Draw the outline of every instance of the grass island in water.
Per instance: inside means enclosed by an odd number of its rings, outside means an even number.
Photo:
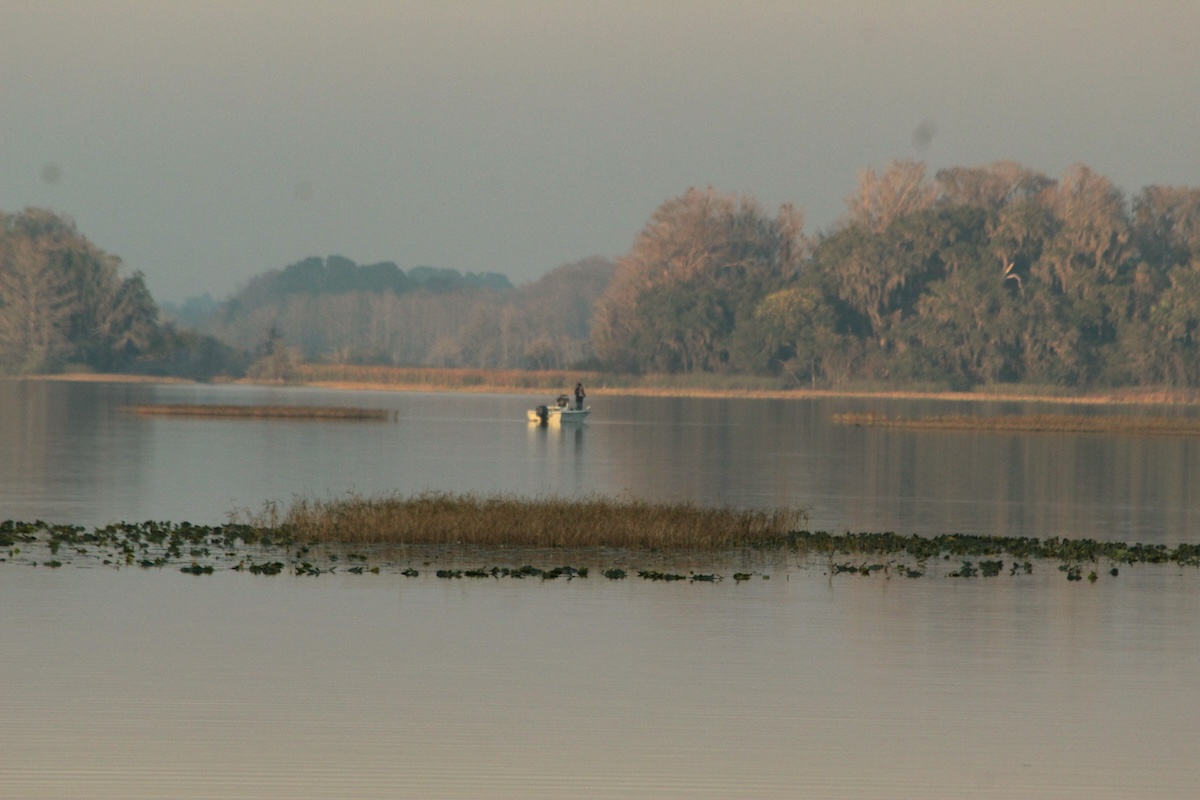
[[[301,498],[285,509],[268,502],[260,512],[235,512],[228,525],[210,526],[163,522],[116,523],[96,528],[10,520],[0,523],[0,562],[55,568],[67,565],[154,568],[170,567],[194,576],[229,570],[253,574],[313,576],[340,571],[356,574],[396,573],[411,578],[428,571],[439,578],[585,578],[594,573],[611,580],[634,576],[649,580],[704,582],[770,577],[770,565],[791,557],[831,575],[970,578],[1028,575],[1038,562],[1050,562],[1072,582],[1118,576],[1123,565],[1160,564],[1200,568],[1200,545],[1150,545],[1077,539],[984,536],[957,534],[926,537],[893,533],[831,533],[802,530],[807,518],[803,509],[749,511],[627,499],[534,499],[427,492],[413,496],[355,497],[325,501]],[[529,562],[538,558],[560,564],[569,557],[575,566],[534,566]],[[677,571],[684,562],[702,570]],[[734,565],[728,570],[707,571],[720,564]]]
[[[1140,435],[1200,435],[1200,418],[1186,417],[1116,415],[1099,416],[1056,414],[979,416],[948,415],[905,418],[873,413],[840,413],[832,415],[832,421],[836,424],[864,427],[877,427],[926,430],[1057,433],[1106,433]]]
[[[339,420],[371,420],[386,421],[392,413],[385,409],[377,409],[333,406],[230,405],[199,404],[145,404],[128,407],[129,411],[141,415],[204,417],[267,418]]]

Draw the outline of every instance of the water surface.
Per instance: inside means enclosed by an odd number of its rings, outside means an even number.
[[[3,551],[0,566],[0,797],[27,798],[878,798],[1192,798],[1200,781],[1196,666],[1200,661],[1200,572],[1172,565],[1122,566],[1118,576],[1069,583],[1053,564],[1037,564],[1032,574],[951,580],[947,563],[923,578],[828,576],[825,564],[774,558],[754,565],[755,577],[709,583],[604,580],[441,580],[424,564],[419,575],[183,575],[177,568],[111,568],[84,558],[56,570]],[[1193,439],[889,431],[830,426],[833,411],[954,413],[964,408],[917,403],[593,398],[594,415],[582,429],[529,427],[522,414],[537,398],[508,395],[437,395],[218,387],[0,382],[0,517],[97,525],[124,518],[220,523],[229,509],[293,496],[438,490],[573,495],[596,492],[750,507],[807,504],[816,528],[1082,536],[1148,542],[1196,541],[1199,453]],[[396,412],[390,423],[141,418],[121,408],[143,402],[288,403],[374,406]],[[968,413],[1026,410],[1002,405],[967,407]]]
[[[778,400],[593,397],[593,414],[584,425],[542,428],[525,422],[525,409],[543,399],[535,396],[332,391],[231,386],[161,386],[0,381],[0,502],[7,516],[91,525],[150,519],[220,524],[231,510],[306,495],[321,497],[431,490],[575,496],[594,493],[760,508],[796,505],[808,507],[813,529],[895,531],[933,535],[952,532],[1178,543],[1200,531],[1200,438],[915,431],[835,426],[829,421],[833,413],[866,409],[905,414],[1035,411],[1038,405],[832,399]],[[156,417],[140,417],[123,409],[136,403],[363,405],[393,411],[392,422],[368,422]],[[1153,409],[1122,408],[1102,413],[1164,413]]]
[[[1200,658],[1195,571],[1137,568],[1102,586],[1070,584],[1051,572],[1005,581],[828,579],[809,569],[740,584],[652,584],[632,581],[470,582],[371,576],[255,577],[228,572],[197,578],[168,571],[13,568],[0,572],[3,654],[0,796],[25,798],[286,797],[910,797],[1185,798],[1197,782],[1194,666]]]

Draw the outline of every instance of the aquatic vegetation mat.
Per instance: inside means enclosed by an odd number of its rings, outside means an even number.
[[[295,506],[280,518],[211,526],[152,521],[116,523],[96,528],[10,520],[0,523],[0,564],[55,568],[67,566],[154,569],[168,569],[198,577],[228,571],[264,576],[316,577],[336,573],[366,576],[387,573],[407,578],[576,580],[597,577],[611,581],[631,579],[668,583],[743,583],[752,579],[770,579],[772,570],[786,572],[791,558],[797,567],[819,570],[833,577],[879,578],[1018,579],[1048,565],[1070,582],[1117,578],[1126,565],[1163,564],[1200,568],[1200,544],[1139,544],[1081,539],[982,536],[959,534],[926,537],[893,533],[834,533],[774,529],[763,520],[779,522],[788,515],[741,518],[746,512],[727,512],[741,521],[731,538],[702,539],[723,544],[703,547],[688,539],[673,547],[661,545],[532,544],[490,539],[484,543],[469,541],[412,542],[382,539],[340,538],[336,526],[311,530],[295,524]],[[587,529],[605,519],[592,517],[598,506],[572,501],[523,501],[550,504],[562,513],[573,507],[567,527]],[[731,517],[699,515],[700,509],[674,509],[674,513],[729,523]],[[623,509],[645,510],[642,504],[622,502]],[[311,502],[297,506],[307,514],[313,512]],[[439,499],[422,494],[423,503]],[[475,498],[487,510],[486,498]]]

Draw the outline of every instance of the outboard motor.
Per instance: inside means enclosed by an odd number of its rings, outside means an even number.
[[[536,414],[540,420],[540,424],[544,426],[547,425],[548,419],[548,408],[544,405],[539,405],[536,409]]]

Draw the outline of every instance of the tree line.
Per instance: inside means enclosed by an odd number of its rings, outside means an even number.
[[[76,368],[109,372],[132,371],[207,377],[239,366],[237,352],[219,341],[165,325],[140,273],[120,277],[120,259],[101,250],[78,232],[72,219],[44,209],[28,209],[18,214],[0,213],[0,374],[36,374]]]
[[[1128,198],[1106,178],[1079,164],[1057,179],[1011,162],[928,172],[921,162],[901,161],[862,173],[843,218],[824,232],[805,234],[803,213],[788,204],[767,214],[752,197],[694,188],[663,203],[616,262],[597,257],[563,265],[535,281],[515,287],[503,275],[421,267],[403,270],[393,262],[359,265],[342,256],[316,257],[258,275],[223,303],[208,299],[170,309],[162,320],[140,274],[119,277],[120,261],[89,243],[67,218],[38,209],[0,217],[0,371],[47,372],[75,363],[93,368],[204,376],[244,371],[279,377],[297,359],[340,363],[536,369],[583,368],[625,373],[717,373],[777,376],[781,385],[834,387],[863,381],[955,386],[1022,382],[1079,386],[1200,386],[1200,189],[1151,185]]]
[[[590,314],[614,267],[599,257],[561,266],[539,280],[517,288],[502,274],[420,266],[404,271],[393,262],[359,265],[344,257],[310,258],[259,274],[228,299],[197,298],[161,313],[139,272],[121,277],[121,259],[98,248],[78,231],[72,219],[49,210],[30,208],[16,214],[0,213],[0,374],[37,374],[79,370],[185,376],[206,379],[220,375],[285,377],[290,365],[301,359],[342,363],[562,369],[588,358]]]
[[[598,303],[592,334],[596,356],[609,367],[632,372],[715,372],[775,374],[794,384],[832,386],[854,381],[926,382],[954,386],[1019,382],[1081,386],[1150,384],[1195,386],[1200,380],[1195,338],[1200,330],[1200,189],[1149,185],[1129,200],[1106,178],[1079,164],[1057,180],[1012,162],[942,170],[930,177],[920,162],[903,161],[863,173],[843,219],[827,232],[807,238],[800,214],[788,205],[770,217],[751,198],[694,189],[661,205],[617,267],[613,282]]]
[[[260,364],[263,374],[281,378],[289,363],[301,360],[351,364],[428,365],[454,367],[561,369],[577,364],[589,356],[589,321],[596,301],[606,287],[614,266],[605,259],[592,258],[561,266],[535,281],[517,288],[499,273],[461,273],[450,268],[416,267],[405,272],[392,262],[359,266],[344,256],[313,257],[256,277],[232,297],[192,320],[199,329],[250,354],[251,361]]]

